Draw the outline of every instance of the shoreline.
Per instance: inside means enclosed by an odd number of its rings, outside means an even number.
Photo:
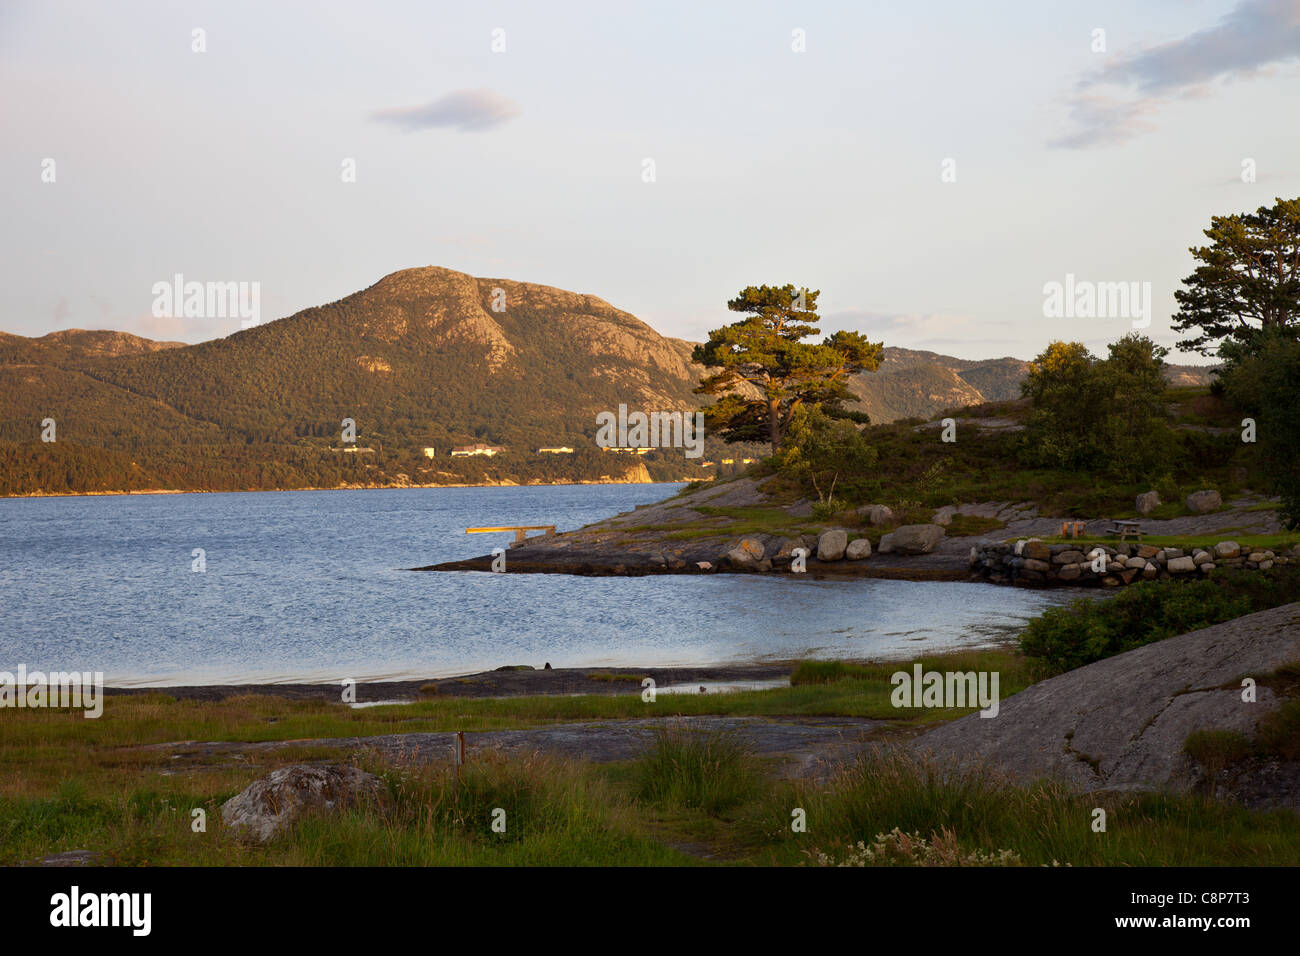
[[[453,677],[356,682],[356,704],[390,701],[411,702],[451,697],[476,698],[597,694],[606,695],[642,693],[640,678],[651,677],[659,688],[676,684],[761,681],[788,678],[798,664],[795,660],[771,662],[688,666],[532,668],[522,669],[510,666]],[[342,683],[303,682],[122,687],[104,686],[104,696],[124,696],[162,694],[181,700],[216,701],[247,695],[281,697],[291,700],[323,700],[341,703]],[[633,675],[638,680],[612,679],[616,675]],[[430,685],[438,686],[436,694],[420,690]],[[593,678],[592,674],[611,675],[605,679]]]
[[[140,496],[145,495],[254,494],[265,493],[285,493],[303,491],[403,490],[417,490],[447,488],[517,488],[607,485],[684,485],[700,479],[683,479],[673,481],[655,482],[612,480],[590,480],[539,482],[505,482],[438,484],[402,484],[349,485],[326,487],[244,489],[153,489],[130,491],[36,492],[0,496],[0,500],[13,499]]]

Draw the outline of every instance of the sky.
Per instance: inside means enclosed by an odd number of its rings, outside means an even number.
[[[1300,191],[1300,0],[1166,0],[1078,2],[566,2],[77,2],[0,0],[0,330],[31,336],[65,328],[118,329],[158,339],[198,342],[238,330],[239,318],[155,316],[156,282],[258,282],[263,320],[334,301],[403,268],[430,265],[595,294],[668,335],[697,340],[737,318],[724,303],[751,283],[818,289],[822,332],[852,328],[886,344],[974,358],[1033,357],[1051,340],[1081,340],[1099,355],[1140,317],[1049,314],[1049,283],[1151,283],[1148,336],[1173,347],[1174,295],[1213,216],[1250,211]]]

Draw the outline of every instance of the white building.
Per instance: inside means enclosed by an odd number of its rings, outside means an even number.
[[[450,453],[452,457],[482,455],[489,456],[493,456],[504,451],[504,448],[497,446],[492,446],[482,443],[477,443],[473,445],[453,447]]]

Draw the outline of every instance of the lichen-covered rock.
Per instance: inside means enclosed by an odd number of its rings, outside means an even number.
[[[220,807],[225,827],[238,830],[257,843],[270,840],[307,812],[328,812],[356,806],[366,801],[383,801],[387,793],[379,778],[354,767],[337,765],[325,766],[295,765],[278,769],[254,783]]]
[[[755,569],[764,558],[765,548],[763,543],[753,538],[745,538],[724,554],[723,561],[733,567],[745,569]]]

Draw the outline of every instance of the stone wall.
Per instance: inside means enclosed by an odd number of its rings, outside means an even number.
[[[1187,549],[1165,548],[1133,543],[1102,545],[1048,544],[1033,537],[1011,544],[999,543],[972,547],[970,555],[970,565],[973,575],[991,582],[1027,586],[1094,586],[1117,587],[1143,580],[1202,577],[1219,568],[1234,567],[1265,571],[1272,567],[1300,561],[1300,547],[1281,555],[1269,550],[1247,551],[1229,539]]]

